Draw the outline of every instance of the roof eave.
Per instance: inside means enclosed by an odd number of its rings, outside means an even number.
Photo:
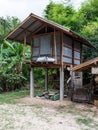
[[[60,30],[61,30],[72,37],[73,37],[77,40],[81,42],[83,44],[91,48],[97,49],[92,45],[92,44],[82,37],[75,32],[58,24],[54,22],[43,18],[36,15],[32,13],[19,25],[19,26],[7,35],[4,39],[7,40],[5,39],[13,40],[17,40],[15,39],[11,39],[10,37],[14,32],[15,34],[16,29],[17,30],[26,22],[32,17],[36,19],[40,20],[40,21],[52,26]]]

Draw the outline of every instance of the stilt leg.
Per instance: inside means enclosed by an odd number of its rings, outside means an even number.
[[[31,68],[30,75],[30,96],[31,98],[34,97],[34,70],[33,69],[35,68]]]
[[[64,98],[64,69],[62,68],[60,68],[60,100],[61,102]]]

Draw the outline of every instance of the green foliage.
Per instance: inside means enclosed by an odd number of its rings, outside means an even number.
[[[46,6],[45,13],[45,17],[50,20],[54,21],[64,26],[71,28],[71,24],[73,17],[74,13],[75,15],[75,10],[74,9],[71,5],[67,5],[67,6],[62,3],[56,4],[55,3],[51,1],[49,5]]]
[[[81,7],[80,12],[81,13],[83,13],[85,17],[84,17],[87,22],[92,21],[96,21],[98,18],[98,0],[88,0],[84,2]]]
[[[4,37],[5,36],[11,31],[19,25],[20,21],[19,19],[14,17],[9,17],[9,16],[5,18],[1,17],[0,18],[0,35],[2,35]]]
[[[88,59],[94,58],[98,56],[98,23],[94,21],[95,22],[89,22],[88,25],[84,26],[81,31],[81,34],[89,41],[96,47],[96,50],[93,50],[89,48],[85,47],[83,49],[83,61],[90,60]]]
[[[28,66],[26,66],[22,63],[24,63],[23,56],[23,50],[24,52],[23,44],[22,44],[15,42],[11,43],[5,40],[3,40],[3,38],[6,34],[7,33],[17,26],[19,24],[19,20],[17,18],[11,17],[13,18],[7,17],[7,19],[1,18],[0,21],[0,27],[1,31],[3,28],[4,32],[0,31],[1,35],[0,36],[0,91],[9,91],[19,89],[23,86],[24,86],[24,85],[27,80],[29,76],[28,77],[29,73],[28,70],[29,70]],[[27,46],[27,56],[30,60],[30,47]],[[5,31],[4,29],[5,27]]]

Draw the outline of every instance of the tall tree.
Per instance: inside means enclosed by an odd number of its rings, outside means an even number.
[[[63,3],[61,3],[57,4],[52,1],[48,4],[50,5],[47,5],[45,11],[44,9],[45,15],[45,17],[50,20],[54,21],[64,26],[71,28],[71,24],[73,16],[75,13],[75,12],[74,8],[70,5],[66,5]]]

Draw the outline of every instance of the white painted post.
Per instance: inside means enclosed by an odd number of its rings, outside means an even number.
[[[64,97],[64,69],[62,68],[60,68],[60,101],[63,101]]]
[[[48,69],[46,67],[45,72],[45,91],[48,91]]]
[[[33,69],[35,68],[31,68],[30,75],[30,96],[31,98],[34,97],[34,70]]]

